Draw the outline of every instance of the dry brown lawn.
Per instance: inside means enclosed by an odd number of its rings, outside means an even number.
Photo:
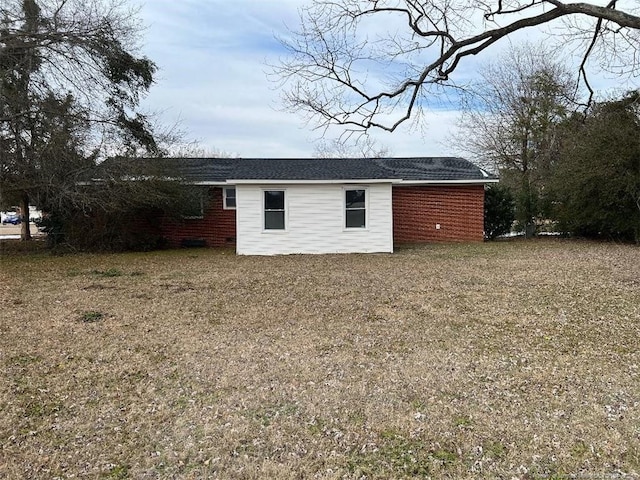
[[[640,472],[640,247],[551,240],[470,245],[441,245],[402,249],[392,255],[237,257],[230,251],[188,250],[139,254],[50,256],[45,254],[2,255],[0,278],[0,477],[11,479],[95,478],[356,479],[389,478],[637,478]]]

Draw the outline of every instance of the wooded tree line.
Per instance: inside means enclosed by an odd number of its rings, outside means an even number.
[[[640,91],[632,91],[617,99],[594,103],[586,113],[572,112],[552,125],[553,141],[545,155],[529,163],[527,171],[505,166],[500,167],[501,184],[487,190],[488,208],[486,230],[489,238],[509,232],[516,220],[515,229],[532,235],[541,230],[558,232],[580,236],[610,239],[640,243]]]
[[[467,94],[467,108],[463,118],[459,138],[460,144],[478,160],[499,174],[502,186],[488,193],[488,201],[494,201],[496,196],[513,199],[516,228],[532,236],[539,228],[584,236],[610,238],[640,242],[640,91],[631,91],[606,101],[592,101],[586,109],[578,104],[576,91],[568,67],[553,60],[553,56],[540,45],[526,45],[512,50],[502,58],[483,70],[479,84]],[[490,237],[497,232],[488,228]]]

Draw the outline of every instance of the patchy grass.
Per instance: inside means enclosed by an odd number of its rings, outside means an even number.
[[[6,255],[10,255],[14,256],[21,255],[28,255],[32,256],[36,254],[40,254],[44,255],[48,253],[46,238],[45,236],[34,236],[31,241],[26,242],[22,242],[18,240],[10,239],[0,239],[0,259]]]
[[[633,478],[640,475],[640,249],[631,246],[550,240],[405,248],[392,255],[299,256],[263,258],[237,257],[230,252],[201,250],[111,255],[3,255],[0,273],[0,478],[188,478],[360,479],[391,478]]]
[[[92,310],[88,311],[86,311],[82,313],[80,317],[80,321],[87,323],[91,323],[100,321],[104,319],[106,315],[103,313],[98,311]]]
[[[118,277],[123,275],[123,272],[121,270],[112,267],[105,270],[92,270],[91,272],[94,276],[101,277],[105,278]]]

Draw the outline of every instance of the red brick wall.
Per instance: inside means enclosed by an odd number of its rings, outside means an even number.
[[[184,219],[178,220],[164,219],[161,225],[162,235],[168,239],[170,247],[180,247],[183,241],[198,240],[204,240],[209,247],[233,246],[236,242],[236,210],[223,210],[223,189],[219,187],[213,187],[208,191],[209,196],[205,206],[204,218]]]
[[[484,221],[484,185],[472,185],[470,186],[393,186],[393,212],[394,244],[435,242],[442,241],[482,241]],[[214,187],[209,190],[209,201],[203,218],[175,220],[167,219],[162,220],[160,228],[163,236],[168,239],[170,246],[179,247],[184,240],[204,240],[209,247],[233,246],[236,242],[236,225],[235,210],[223,210],[222,188]],[[440,230],[436,229],[436,224],[440,224]]]
[[[484,224],[484,185],[471,185],[468,186],[393,186],[393,208],[394,244],[435,242],[442,241],[482,241]],[[436,224],[440,224],[440,229],[436,229]]]

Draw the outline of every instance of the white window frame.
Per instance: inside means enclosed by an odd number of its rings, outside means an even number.
[[[237,190],[236,187],[224,187],[223,190],[223,209],[226,210],[236,210],[237,206]],[[236,195],[235,197],[233,197],[236,203],[236,206],[231,206],[231,207],[227,205],[227,191],[232,189],[235,191]]]
[[[351,186],[344,186],[342,190],[342,227],[343,231],[347,232],[351,232],[366,231],[369,229],[369,190],[368,186],[360,185],[355,185]],[[356,190],[365,190],[365,204],[364,208],[365,212],[365,227],[347,227],[347,208],[346,195],[347,191],[353,191]]]
[[[262,233],[277,234],[287,232],[289,224],[288,219],[288,193],[286,188],[272,187],[274,188],[265,188],[261,189],[262,205],[261,219],[262,229]],[[284,193],[284,229],[267,229],[265,223],[266,225],[266,218],[265,213],[267,212],[266,205],[265,192],[271,192],[271,191]],[[271,211],[281,211],[279,210],[268,210]]]

